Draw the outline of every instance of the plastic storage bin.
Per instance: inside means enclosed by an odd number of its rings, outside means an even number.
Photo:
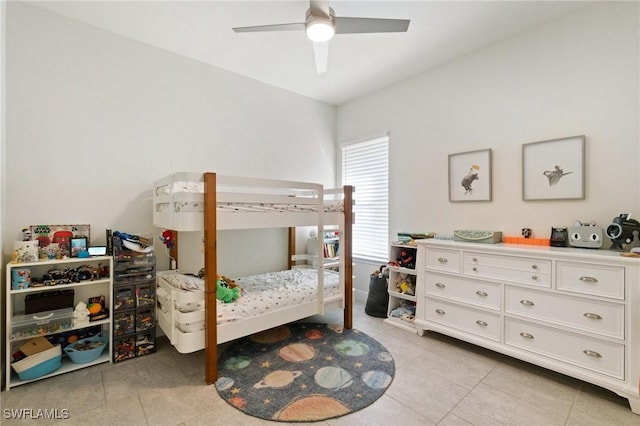
[[[136,312],[136,331],[146,331],[155,328],[155,308],[145,308]]]
[[[141,356],[147,355],[155,352],[155,332],[138,334],[136,337],[136,356],[140,357]]]
[[[156,283],[153,281],[145,283],[136,285],[136,307],[141,308],[141,307],[152,306],[155,304],[155,291]]]
[[[135,308],[135,286],[131,285],[115,287],[113,288],[114,297],[113,310],[117,311]]]
[[[99,333],[98,335],[80,340],[71,344],[64,348],[65,354],[69,357],[72,362],[79,364],[91,362],[100,357],[105,348],[108,344],[108,335],[105,333]]]
[[[21,380],[32,380],[56,371],[61,365],[62,352],[60,344],[39,353],[29,356],[21,360],[11,364],[14,370],[18,375]]]
[[[17,315],[12,318],[11,323],[11,339],[13,340],[62,332],[72,328],[73,308],[65,308],[56,310],[42,312],[31,314]]]
[[[113,317],[114,325],[113,323],[114,336],[120,336],[135,333],[136,329],[135,311],[127,311],[125,312],[114,313]]]
[[[114,339],[113,352],[113,361],[117,363],[136,357],[136,340],[135,336],[127,336],[123,337]]]

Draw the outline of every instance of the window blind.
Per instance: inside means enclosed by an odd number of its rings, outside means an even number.
[[[342,182],[346,185],[351,185],[355,187],[355,203],[354,207],[355,219],[353,230],[353,256],[362,259],[386,263],[388,259],[388,222],[389,218],[388,207],[389,157],[389,146],[388,137],[342,145]]]

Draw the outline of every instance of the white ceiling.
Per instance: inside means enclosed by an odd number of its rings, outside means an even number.
[[[270,1],[205,1],[112,1],[77,0],[73,1],[28,1],[49,10],[160,48],[170,51],[333,105],[339,105],[420,73],[428,69],[560,17],[588,5],[585,1],[421,1],[342,0],[329,2],[337,16],[411,19],[408,33],[364,34],[339,34],[330,41],[328,71],[323,74],[316,74],[312,44],[302,32],[234,33],[231,27],[282,23],[303,22],[308,4],[306,0]]]

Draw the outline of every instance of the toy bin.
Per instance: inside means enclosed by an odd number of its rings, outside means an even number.
[[[155,327],[155,307],[153,308],[148,308],[141,310],[136,311],[136,331],[144,331],[149,330]]]
[[[131,285],[123,286],[114,287],[113,293],[114,295],[113,310],[117,311],[135,308],[135,286]]]
[[[27,357],[11,364],[14,370],[18,375],[21,380],[32,380],[51,373],[57,370],[61,365],[62,352],[60,344],[54,347]]]
[[[113,328],[114,332],[114,336],[120,336],[134,333],[136,329],[135,311],[127,311],[125,312],[121,312],[113,314],[113,319],[114,323]]]
[[[136,285],[136,305],[138,308],[155,305],[155,291],[156,283],[153,281],[145,283]]]
[[[136,339],[136,356],[142,356],[150,354],[155,352],[155,332],[151,332],[147,333],[137,334]]]
[[[50,311],[40,312],[32,314],[17,315],[12,317],[11,322],[11,340],[17,340],[25,338],[62,332],[72,328],[72,324],[73,308],[65,308]]]
[[[85,338],[71,344],[64,348],[65,354],[69,357],[71,361],[77,364],[87,363],[95,360],[99,358],[108,343],[108,335],[104,331],[92,337]]]
[[[123,337],[114,339],[113,348],[113,362],[120,362],[136,357],[136,340],[135,336],[127,336]]]

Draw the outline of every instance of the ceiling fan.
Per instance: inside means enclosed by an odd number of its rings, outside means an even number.
[[[372,33],[395,32],[407,32],[410,20],[398,19],[365,18],[351,17],[336,17],[334,10],[330,8],[328,0],[310,0],[310,7],[306,13],[305,22],[241,27],[236,27],[232,30],[238,33],[247,32],[292,31],[305,31],[308,38],[314,42],[314,51],[317,73],[326,73],[328,58],[328,41],[336,34]]]

